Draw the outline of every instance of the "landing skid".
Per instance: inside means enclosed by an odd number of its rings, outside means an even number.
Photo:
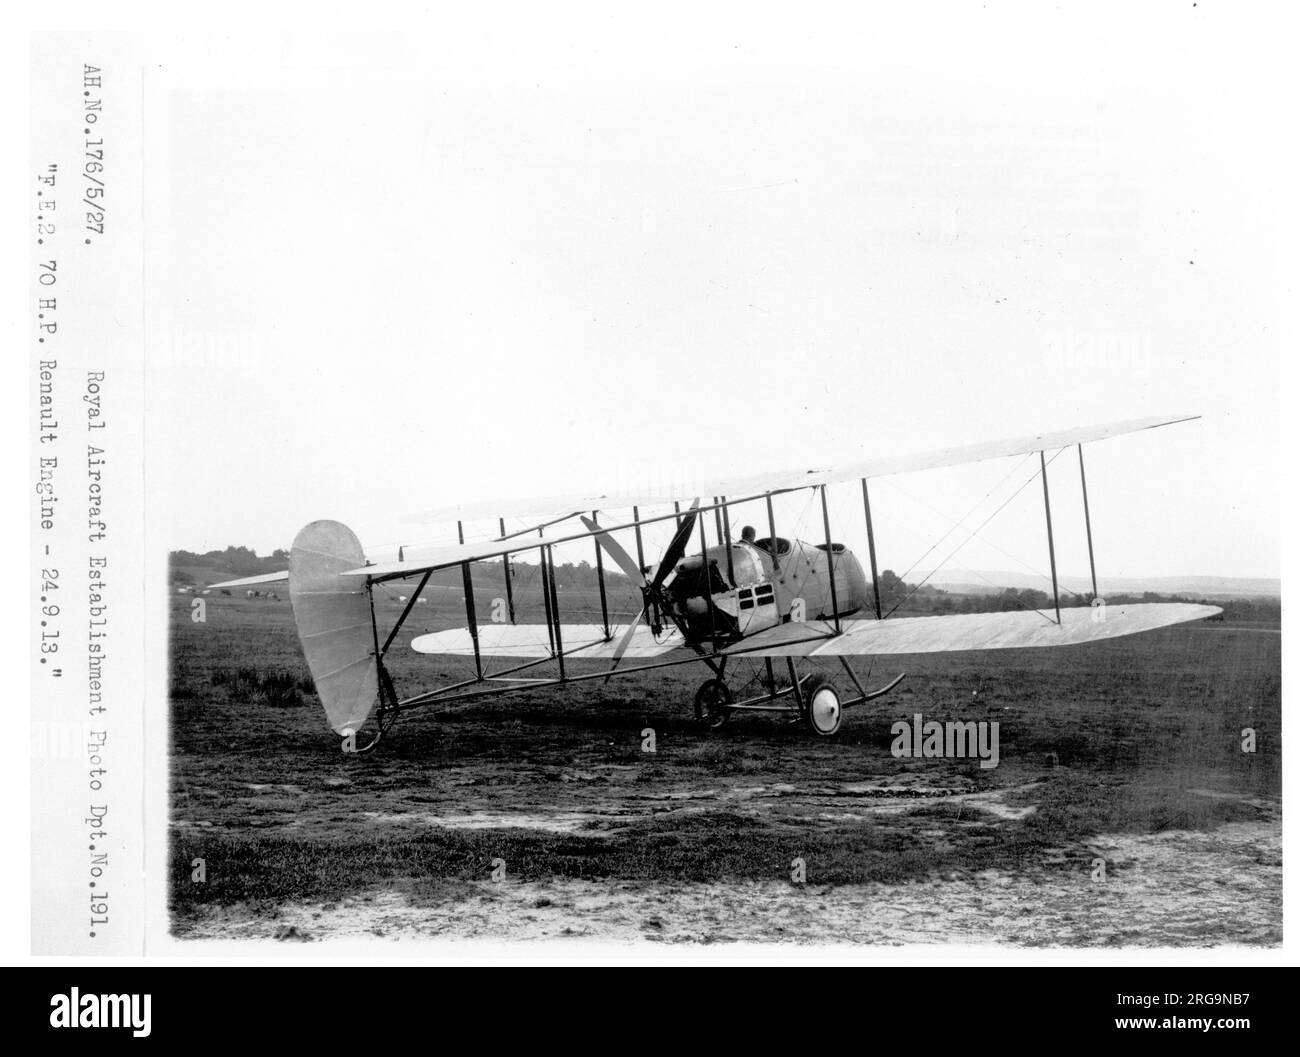
[[[359,744],[345,751],[359,755],[369,753],[376,749],[387,733],[396,723],[400,713],[396,691],[388,672],[381,664],[379,668],[379,676],[380,692],[377,706],[374,713],[376,728],[370,740],[363,745]]]

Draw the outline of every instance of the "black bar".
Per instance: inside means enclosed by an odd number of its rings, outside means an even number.
[[[1294,966],[1264,954],[1238,956],[1247,965],[1126,965],[1118,954],[1091,966],[1053,966],[1049,975],[1042,964],[991,967],[974,972],[958,965],[925,970],[927,992],[944,996],[942,1009],[927,1012],[922,1023],[931,1049],[968,1046],[973,1027],[996,1010],[999,1037],[1013,1053],[1042,1047],[1065,1032],[1080,1050],[1111,1053],[1132,1048],[1159,1049],[1156,1038],[1183,1052],[1263,1052],[1294,1023]],[[230,989],[237,969],[209,964],[190,966],[183,973],[157,962],[144,965],[34,964],[15,975],[5,1003],[13,1030],[37,1054],[68,1047],[87,1050],[139,1043],[171,1052],[191,1044],[198,1023],[211,1050],[248,1050],[249,1026],[280,1021],[286,1008],[302,1008],[310,999],[297,966],[285,963],[259,969],[253,985],[241,987],[239,1015],[211,1016],[212,996]],[[331,974],[358,1009],[422,1010],[429,1004],[427,983],[395,967],[340,966]],[[293,1028],[295,1049],[351,1052],[375,1046],[374,1017],[304,1017]],[[902,1010],[917,999],[917,979],[885,964],[869,969],[862,988],[877,1008]],[[120,1027],[77,1028],[75,1002],[119,994],[126,1009]],[[548,995],[530,994],[517,1003],[507,1036],[512,1042],[554,1010]],[[778,925],[784,906],[757,907],[747,925],[757,936]],[[202,844],[179,838],[171,883],[188,870],[188,850],[201,854]],[[609,911],[577,909],[561,918],[582,925],[614,920]],[[523,867],[549,895],[565,882],[539,865]],[[426,870],[434,882],[465,866],[432,860]],[[916,921],[935,940],[951,939],[938,919]],[[464,982],[450,989],[450,1001],[467,1006],[473,998]],[[321,926],[325,936],[350,910],[326,911]],[[844,939],[823,915],[820,935],[826,943]],[[560,844],[558,855],[578,867],[586,857]],[[216,896],[203,902],[208,920],[230,897]],[[449,962],[472,964],[477,959],[453,949]],[[474,931],[464,918],[450,929],[456,937]],[[406,939],[411,930],[401,925],[385,929],[393,938]],[[605,959],[611,964],[636,963],[638,953]],[[539,947],[542,962],[566,960]],[[1038,998],[1045,981],[1051,984],[1049,1000]],[[670,868],[672,860],[652,845],[647,858],[662,854]],[[809,881],[820,866],[810,856]],[[941,905],[943,888],[927,898]],[[1202,1051],[1195,1040],[1211,1039]],[[689,963],[688,955],[669,960]],[[59,1016],[71,1005],[72,1017]]]
[[[1080,443],[1077,447],[1082,490],[1082,494],[1085,516],[1085,523],[1089,555],[1092,589],[1094,599],[1098,598],[1098,588],[1096,575],[1087,486],[1082,449],[1082,445]]]
[[[867,481],[865,477],[861,479],[867,534],[874,599],[877,619],[883,619],[879,588],[874,532]]]
[[[1051,567],[1054,601],[1057,624],[1061,623],[1054,545],[1046,464],[1044,452],[1040,450],[1040,463],[1043,485],[1047,530],[1049,546],[1049,558]]]
[[[719,497],[713,496],[713,511],[715,515],[715,534],[720,544],[723,538],[722,523],[721,514],[719,504]]]
[[[458,541],[461,546],[465,542],[463,530],[463,522],[458,519],[457,523]]]

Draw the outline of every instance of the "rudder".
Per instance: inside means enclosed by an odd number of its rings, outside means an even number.
[[[336,521],[322,520],[310,523],[299,532],[290,550],[289,593],[300,643],[330,726],[342,737],[361,729],[379,697],[371,610],[363,576],[341,574],[364,566],[366,559],[359,540],[348,527]]]

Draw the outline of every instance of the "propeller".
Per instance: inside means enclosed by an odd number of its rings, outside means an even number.
[[[594,535],[600,547],[607,553],[629,578],[640,585],[643,598],[642,608],[621,636],[614,649],[613,666],[617,666],[649,611],[654,610],[652,626],[656,637],[663,628],[659,619],[660,609],[667,609],[662,593],[675,579],[677,566],[686,550],[698,516],[699,499],[696,498],[684,516],[673,538],[654,570],[652,578],[648,578],[616,540],[592,519],[582,516],[583,523]]]

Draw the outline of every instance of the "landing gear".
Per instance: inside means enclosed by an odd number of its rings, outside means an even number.
[[[717,729],[726,721],[729,707],[732,703],[732,695],[724,680],[715,678],[705,681],[700,687],[696,694],[694,706],[697,721],[708,729]]]
[[[842,720],[843,710],[840,696],[834,685],[826,677],[818,675],[811,678],[802,689],[804,720],[813,734],[824,737],[834,735],[838,730]]]
[[[700,686],[695,698],[695,713],[698,722],[707,729],[719,728],[731,713],[776,713],[793,722],[803,722],[811,733],[818,738],[832,737],[840,730],[845,708],[878,698],[896,687],[903,677],[899,676],[880,690],[866,691],[846,663],[845,669],[857,693],[846,698],[832,681],[823,674],[809,674],[800,678],[793,658],[787,658],[789,679],[786,685],[778,686],[770,664],[757,681],[761,693],[735,700],[720,671]]]

